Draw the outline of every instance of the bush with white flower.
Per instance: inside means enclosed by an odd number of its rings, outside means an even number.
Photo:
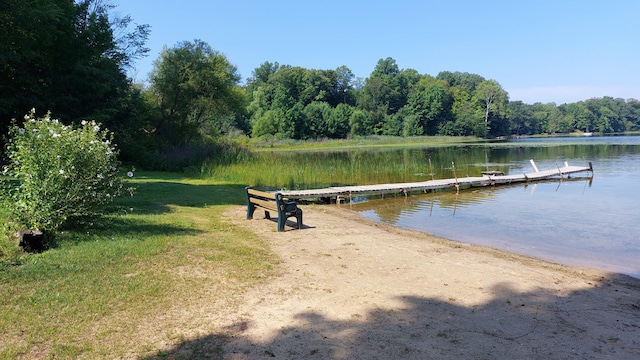
[[[81,126],[75,127],[65,125],[48,114],[42,118],[36,118],[34,108],[25,117],[22,127],[15,125],[10,129],[6,152],[8,163],[4,168],[4,173],[9,181],[4,182],[4,195],[9,204],[13,219],[24,228],[46,231],[55,230],[71,220],[100,215],[105,205],[123,193],[125,178],[119,173],[116,147],[112,142],[112,134],[93,121],[82,121]],[[129,171],[128,176],[134,176]],[[132,193],[133,188],[127,189]]]

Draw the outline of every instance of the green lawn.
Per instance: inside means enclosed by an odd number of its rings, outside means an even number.
[[[134,197],[121,199],[113,205],[113,213],[91,225],[57,234],[51,249],[37,255],[23,255],[18,265],[0,265],[0,358],[115,358],[129,354],[155,350],[144,343],[132,345],[128,329],[145,320],[175,308],[177,304],[192,302],[196,299],[231,300],[245,289],[273,275],[275,262],[267,246],[251,233],[222,220],[221,215],[229,205],[244,204],[243,185],[225,184],[185,178],[177,174],[161,173],[137,173],[134,182],[138,189]],[[216,289],[216,299],[210,299],[210,289]]]

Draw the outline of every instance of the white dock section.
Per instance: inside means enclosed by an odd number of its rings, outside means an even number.
[[[484,175],[480,177],[464,177],[448,179],[432,180],[421,182],[382,184],[355,186],[331,187],[320,189],[296,190],[284,190],[280,191],[286,198],[293,199],[328,198],[349,198],[360,195],[369,195],[391,193],[404,193],[420,191],[426,192],[431,190],[464,187],[476,187],[493,185],[508,184],[520,182],[540,181],[553,178],[569,176],[571,174],[585,172],[594,173],[590,162],[588,167],[569,166],[566,162],[563,167],[559,167],[555,169],[522,174],[508,175]]]

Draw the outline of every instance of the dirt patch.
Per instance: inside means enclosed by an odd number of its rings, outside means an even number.
[[[336,206],[303,206],[305,229],[296,230],[288,226],[283,234],[276,232],[276,222],[264,219],[244,220],[245,207],[231,207],[225,215],[232,222],[250,229],[269,242],[273,250],[282,260],[282,276],[249,292],[234,321],[225,327],[226,342],[222,349],[224,359],[290,358],[346,359],[505,358],[640,358],[640,280],[591,269],[569,267],[488,248],[462,244],[418,232],[400,229],[364,220],[357,214]]]

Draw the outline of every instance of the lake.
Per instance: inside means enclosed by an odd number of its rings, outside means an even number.
[[[589,161],[593,164],[594,174],[576,174],[571,178],[545,182],[469,189],[460,192],[444,191],[426,194],[414,194],[410,196],[361,198],[350,206],[366,218],[400,227],[419,230],[462,242],[489,246],[570,265],[589,266],[626,274],[640,278],[640,188],[640,137],[630,136],[522,139],[482,146],[465,146],[443,149],[428,148],[395,150],[399,159],[421,158],[425,171],[413,174],[414,178],[402,180],[408,181],[429,180],[431,170],[436,178],[452,177],[452,161],[457,169],[457,176],[478,176],[482,170],[498,170],[508,174],[516,174],[534,172],[530,159],[534,160],[540,170],[554,169],[565,162],[577,166],[588,166]],[[431,169],[427,164],[428,159],[433,159]]]

